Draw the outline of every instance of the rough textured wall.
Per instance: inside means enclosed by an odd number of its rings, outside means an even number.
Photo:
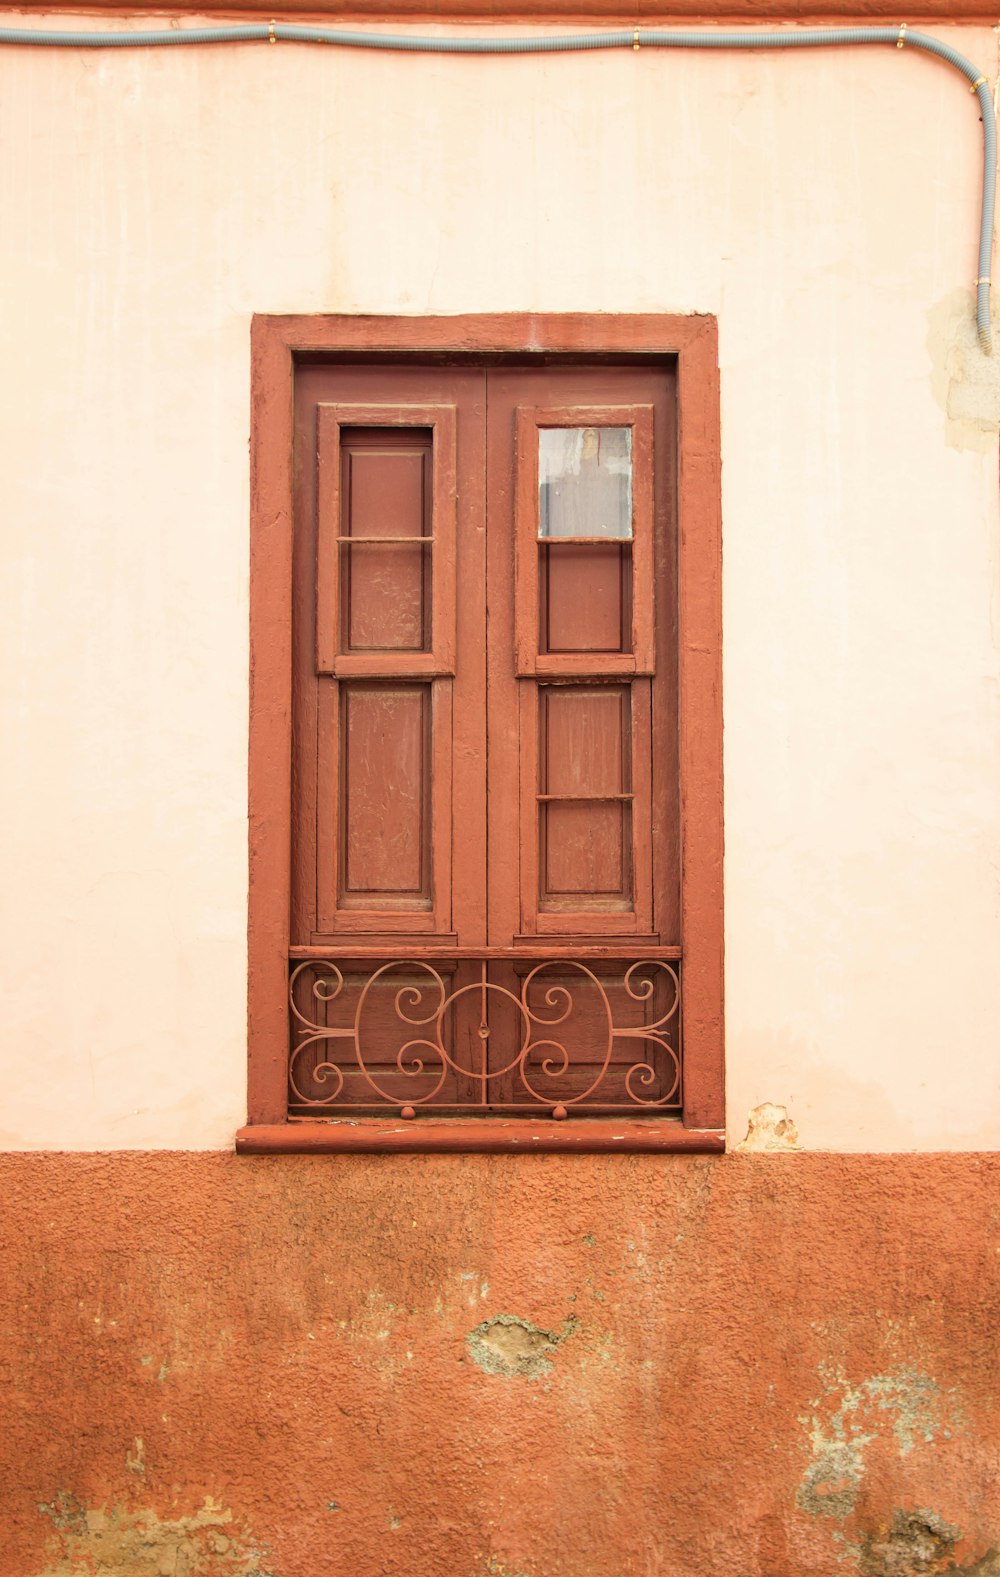
[[[5,1206],[0,1374],[6,1395],[0,1509],[2,1577],[560,1577],[905,1577],[941,1573],[1000,1574],[1000,1362],[995,1337],[1000,1307],[999,1162],[984,1157],[466,1158],[242,1161],[225,1156],[7,1157],[0,1165]]]

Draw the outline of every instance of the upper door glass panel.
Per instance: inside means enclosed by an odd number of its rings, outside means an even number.
[[[632,427],[587,426],[539,429],[539,538],[632,539]]]

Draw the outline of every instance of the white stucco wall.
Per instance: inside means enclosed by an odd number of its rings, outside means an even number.
[[[747,56],[642,54],[476,61],[257,46],[143,54],[5,51],[0,99],[0,360],[6,380],[0,436],[0,822],[4,836],[0,954],[0,1145],[13,1148],[226,1147],[244,1114],[249,319],[254,312],[701,311],[720,317],[725,543],[727,1033],[731,1135],[762,1100],[787,1104],[806,1146],[851,1149],[992,1148],[1000,1135],[1000,774],[997,437],[945,414],[949,372],[962,365],[974,269],[980,155],[975,104],[961,78],[912,52]],[[993,78],[997,41],[987,29],[947,34]]]

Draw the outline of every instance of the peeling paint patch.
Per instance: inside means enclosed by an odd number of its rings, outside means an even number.
[[[863,1476],[863,1447],[873,1439],[871,1434],[842,1441],[823,1438],[814,1439],[814,1454],[796,1494],[796,1504],[803,1510],[815,1516],[830,1516],[841,1520],[849,1516],[856,1503]]]
[[[1000,1577],[1000,1551],[995,1546],[973,1562],[959,1564],[954,1558],[956,1546],[962,1537],[961,1530],[948,1523],[933,1510],[920,1509],[912,1511],[896,1511],[890,1526],[864,1532],[858,1550],[858,1577],[929,1577],[932,1573],[944,1577]]]
[[[79,1577],[84,1572],[106,1577],[273,1577],[261,1564],[262,1550],[234,1526],[231,1512],[209,1499],[192,1514],[165,1520],[153,1509],[86,1508],[73,1496],[63,1491],[51,1505],[41,1504],[38,1511],[49,1517],[57,1531],[57,1547],[40,1577]]]
[[[810,1437],[813,1455],[795,1495],[798,1506],[811,1514],[844,1519],[854,1510],[863,1478],[865,1448],[890,1426],[900,1457],[906,1457],[916,1445],[932,1443],[958,1421],[934,1379],[908,1366],[873,1376],[853,1387],[839,1370],[823,1369],[826,1396],[814,1400],[812,1416],[801,1420]]]
[[[77,1533],[86,1531],[86,1511],[82,1503],[73,1495],[66,1491],[60,1491],[51,1503],[39,1502],[37,1508],[40,1514],[49,1518],[57,1530]]]
[[[934,396],[946,415],[945,437],[948,444],[957,449],[988,453],[994,446],[993,435],[1000,431],[1000,349],[989,357],[980,348],[976,327],[974,294],[960,288],[946,295],[928,314],[928,348],[931,359],[931,384]],[[993,313],[993,345],[1000,347],[1000,315]]]
[[[954,1568],[950,1573],[950,1577],[1000,1577],[1000,1548],[993,1547],[979,1560],[972,1565]]]
[[[528,1572],[519,1568],[515,1569],[495,1557],[489,1557],[481,1571],[483,1577],[531,1577]]]
[[[940,1388],[932,1378],[911,1368],[903,1368],[887,1375],[874,1377],[866,1383],[867,1394],[878,1407],[894,1414],[893,1429],[897,1439],[901,1455],[907,1455],[917,1443],[932,1443],[943,1428],[939,1415]]]
[[[735,1148],[742,1152],[767,1151],[795,1151],[801,1149],[797,1129],[784,1106],[771,1103],[763,1103],[750,1111],[747,1135]]]
[[[950,1525],[932,1511],[919,1510],[911,1512],[896,1511],[890,1529],[866,1533],[862,1539],[859,1567],[860,1577],[913,1577],[938,1571],[941,1563],[951,1557],[961,1531]]]
[[[544,1330],[514,1315],[503,1314],[481,1323],[466,1338],[472,1360],[486,1373],[514,1377],[539,1378],[551,1372],[552,1366],[549,1355],[573,1334],[579,1322],[572,1315],[557,1332]]]

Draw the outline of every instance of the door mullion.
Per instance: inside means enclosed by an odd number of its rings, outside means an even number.
[[[456,563],[455,567],[457,652],[454,692],[452,859],[455,929],[460,947],[478,947],[487,945],[487,830],[486,785],[487,739],[484,699],[487,685],[486,634],[486,375],[481,367],[454,374],[459,413],[458,432]]]

